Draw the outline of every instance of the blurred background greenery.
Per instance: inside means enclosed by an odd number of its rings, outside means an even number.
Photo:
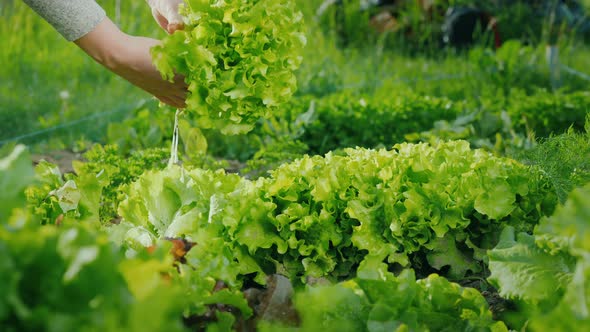
[[[28,133],[35,130],[52,127],[91,114],[104,113],[119,109],[123,111],[131,109],[142,99],[149,98],[149,96],[103,68],[87,56],[72,43],[68,42],[21,1],[8,0],[0,3],[0,12],[2,20],[0,24],[0,36],[3,46],[0,52],[0,140]],[[128,33],[162,38],[162,33],[153,22],[149,8],[141,1],[121,1],[119,25]],[[83,133],[93,139],[100,139],[107,122],[121,116],[121,112],[110,117],[98,117],[89,123],[83,123],[77,128],[65,130],[55,133],[67,142]],[[99,1],[114,21],[116,0]],[[43,137],[35,137],[33,142],[49,139],[47,135]]]
[[[584,70],[590,67],[590,50],[587,46],[587,38],[573,27],[559,26],[560,61],[583,74],[574,76],[563,71],[559,89],[553,89],[545,59],[546,36],[552,22],[545,17],[537,15],[527,1],[431,1],[438,12],[429,14],[420,8],[419,1],[404,1],[396,10],[398,28],[378,34],[372,26],[370,11],[360,10],[360,1],[344,0],[342,5],[334,5],[318,15],[322,2],[297,0],[306,17],[308,42],[302,67],[298,72],[299,90],[295,101],[314,99],[320,103],[323,97],[348,91],[352,99],[361,94],[404,98],[409,94],[447,98],[475,109],[503,110],[523,103],[527,96],[568,93],[587,90],[588,81],[583,78]],[[153,140],[152,145],[162,145],[170,135],[166,131],[172,120],[170,111],[153,105],[150,96],[95,63],[72,43],[67,42],[21,1],[7,0],[0,3],[0,38],[4,46],[0,50],[0,142],[5,143],[15,138],[40,150],[72,148],[84,141],[133,145],[130,140]],[[493,12],[505,46],[495,51],[489,32],[478,31],[475,43],[468,50],[451,48],[441,44],[441,27],[444,11],[449,6],[477,6]],[[98,0],[111,18],[127,33],[162,38],[164,34],[155,23],[144,1]],[[257,148],[249,152],[239,151],[230,152],[232,142],[242,138],[224,138],[211,134],[208,140],[220,146],[216,152],[241,159],[249,158]],[[310,105],[306,103],[293,113],[302,114]],[[583,4],[590,8],[590,0],[584,0]]]

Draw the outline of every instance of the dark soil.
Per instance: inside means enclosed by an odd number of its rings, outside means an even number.
[[[510,309],[512,303],[507,300],[502,298],[499,294],[497,290],[490,285],[483,279],[475,279],[471,280],[466,280],[459,283],[462,287],[467,287],[474,288],[481,292],[484,297],[489,305],[491,311],[495,320],[500,320],[501,315],[507,310]]]

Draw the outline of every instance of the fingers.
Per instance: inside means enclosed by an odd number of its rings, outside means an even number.
[[[161,96],[156,96],[157,99],[166,104],[175,108],[177,108],[181,109],[186,107],[186,103],[184,99],[179,97]]]
[[[180,80],[173,83],[173,89],[169,90],[165,96],[157,96],[157,98],[167,104],[176,108],[186,108],[186,101],[188,93],[187,87],[183,80]]]
[[[154,96],[162,102],[175,108],[182,109],[186,107],[186,101],[188,94],[188,85],[185,81],[183,75],[176,75],[173,80],[173,82],[163,81],[164,85],[160,87],[158,92],[152,92]]]
[[[188,94],[188,90],[185,88],[183,88],[175,92],[172,97],[177,104],[178,104],[177,108],[185,108],[186,106],[186,101]]]
[[[184,23],[170,23],[166,29],[169,34],[173,34],[176,31],[185,29],[184,28]]]
[[[176,74],[174,78],[174,83],[179,86],[183,88],[184,90],[188,90],[188,85],[185,81],[185,77],[179,74]]]
[[[181,98],[182,99],[179,99],[175,101],[177,105],[178,106],[174,106],[177,108],[182,109],[186,108],[187,105],[185,99]]]
[[[161,6],[160,9],[161,13],[166,17],[170,25],[171,24],[181,24],[183,23],[183,19],[181,15],[179,13],[179,7],[182,2],[182,1],[176,3],[176,1],[168,1],[165,5]]]
[[[166,3],[162,6],[156,6],[152,7],[152,14],[155,20],[157,21],[161,28],[168,32],[169,34],[173,34],[175,31],[184,29],[184,25],[182,16],[178,12],[179,3],[177,4]]]
[[[152,9],[152,14],[154,18],[160,26],[163,29],[167,31],[168,31],[168,27],[169,23],[168,21],[157,9],[153,8]]]
[[[186,107],[186,102],[184,98],[177,97],[174,97],[170,98],[172,102],[174,107],[177,108],[182,109]]]
[[[159,100],[171,106],[178,108],[185,108],[186,106],[187,91],[183,89],[175,89],[171,91],[167,91],[165,95],[155,95]]]
[[[172,97],[178,98],[184,100],[187,98],[187,91],[183,90],[178,90],[180,91],[176,91],[170,95],[174,96]]]
[[[173,106],[172,104],[173,104],[172,100],[170,98],[162,96],[155,96],[157,99],[164,103],[168,105]]]

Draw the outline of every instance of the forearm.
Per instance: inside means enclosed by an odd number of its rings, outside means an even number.
[[[179,78],[174,82],[168,82],[162,79],[161,75],[153,65],[149,50],[160,42],[154,39],[128,35],[122,32],[109,18],[105,18],[90,32],[75,41],[76,44],[96,61],[116,74],[155,96],[167,104],[177,107],[183,107],[187,89],[183,79]]]
[[[97,62],[112,71],[116,72],[124,58],[126,53],[129,36],[124,33],[108,18],[104,18],[94,29],[73,42]]]
[[[96,61],[108,69],[122,77],[128,78],[130,74],[139,71],[142,66],[147,66],[152,67],[151,60],[149,53],[149,48],[156,45],[158,41],[153,39],[128,35],[123,32],[107,17],[101,22],[90,32],[73,42]]]
[[[154,39],[127,35],[120,30],[105,14],[101,7],[92,0],[24,0],[27,4],[54,26],[66,39],[72,41],[96,61],[116,74],[155,96],[162,101],[175,107],[185,107],[187,88],[182,77],[177,77],[174,82],[165,81],[153,64],[149,50],[159,42]]]
[[[104,10],[93,0],[22,0],[30,7],[48,22],[65,38],[69,41],[73,41],[82,37],[91,31],[101,22],[105,19],[106,15]]]

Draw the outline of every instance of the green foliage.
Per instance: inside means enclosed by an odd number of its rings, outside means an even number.
[[[433,97],[402,90],[395,93],[390,91],[396,88],[388,86],[366,93],[347,90],[321,97],[316,97],[309,95],[297,97],[264,121],[259,122],[251,133],[236,140],[230,140],[206,133],[216,152],[223,155],[230,151],[242,151],[240,159],[250,159],[259,150],[258,156],[273,146],[281,146],[284,140],[299,141],[308,146],[307,154],[322,154],[347,147],[383,147],[406,141],[423,141],[433,143],[443,140],[467,139],[473,148],[484,148],[500,155],[519,155],[521,151],[531,149],[536,145],[535,137],[546,137],[554,133],[564,133],[570,126],[576,131],[583,131],[585,118],[590,101],[586,92],[564,92],[550,93],[544,90],[536,90],[531,96],[516,90],[512,91],[513,97],[486,97],[479,100],[480,105],[467,101],[453,101],[443,97]],[[584,154],[578,154],[578,158],[584,158]]]
[[[259,166],[255,173],[261,174],[304,153],[315,154],[324,154],[330,151],[350,147],[381,147],[403,142],[407,136],[417,131],[430,129],[434,121],[454,119],[464,106],[464,102],[453,102],[449,99],[424,96],[405,91],[393,94],[389,89],[380,89],[374,93],[363,93],[347,90],[321,97],[310,95],[302,95],[281,106],[266,118],[257,122],[252,131],[244,135],[227,137],[213,130],[203,130],[201,135],[207,139],[207,153],[224,158],[231,158],[249,162],[251,170]],[[159,135],[167,130],[172,131],[172,112],[166,108],[160,112],[151,108],[139,112],[137,117],[131,117],[122,124],[132,135],[123,134],[124,140],[114,140],[129,148],[141,148],[152,144],[143,145],[143,138],[155,137],[164,138],[156,146],[163,146],[170,138],[170,134],[165,137]],[[189,148],[191,140],[184,134],[201,127],[191,114],[182,117],[185,126],[180,126],[181,140],[184,146],[184,156],[189,156],[196,148]],[[119,126],[112,126],[113,133],[121,133]],[[189,163],[195,165],[194,161],[187,159]]]
[[[540,314],[535,316],[530,322],[530,327],[532,331],[544,331],[548,330],[555,331],[561,331],[584,330],[590,328],[590,319],[587,308],[588,308],[590,296],[590,286],[588,286],[590,278],[590,263],[587,256],[579,259],[571,281],[567,286],[566,292],[562,299],[557,304],[554,309],[546,314]]]
[[[541,143],[532,149],[515,154],[513,157],[526,164],[533,165],[542,171],[544,175],[551,183],[558,197],[563,204],[568,195],[574,188],[582,186],[590,182],[590,118],[587,118],[586,133],[579,133],[571,128],[567,133],[550,137],[539,142]]]
[[[496,98],[482,98],[479,106],[467,101],[454,101],[444,98],[418,94],[404,90],[392,93],[393,86],[385,86],[374,91],[363,93],[347,90],[321,97],[310,95],[298,96],[277,110],[266,119],[257,122],[253,130],[245,135],[227,137],[213,130],[199,130],[199,125],[190,115],[182,117],[180,132],[184,150],[183,156],[189,164],[199,164],[199,158],[191,158],[199,149],[193,142],[206,141],[204,148],[212,155],[244,161],[254,158],[254,163],[268,169],[281,160],[287,161],[293,156],[269,156],[269,166],[263,166],[262,155],[297,141],[303,144],[287,148],[286,152],[321,154],[346,147],[382,147],[405,141],[418,141],[435,142],[439,140],[462,139],[469,140],[473,147],[484,148],[502,154],[514,154],[523,149],[529,149],[534,146],[533,131],[546,136],[551,132],[564,132],[572,123],[576,130],[582,128],[588,101],[586,92],[564,93],[551,93],[541,90],[529,96],[522,92],[512,91],[519,97],[509,99],[498,97],[504,102],[496,102]],[[158,111],[155,102],[137,110],[136,117],[130,117],[119,126],[111,126],[111,140],[122,145],[121,152],[153,146],[167,147],[171,138],[173,113],[167,108]],[[199,131],[196,136],[189,133]]]
[[[156,148],[161,148],[169,146],[171,141],[173,131],[174,119],[174,110],[169,107],[159,106],[156,100],[144,103],[138,107],[120,122],[116,122],[110,123],[107,129],[107,141],[109,145],[118,145],[121,154],[127,154],[133,150]]]
[[[127,156],[120,153],[116,145],[106,145],[108,146],[95,145],[92,149],[85,153],[86,162],[81,162],[75,161],[73,164],[77,177],[81,182],[86,176],[105,177],[105,184],[100,195],[100,218],[102,222],[109,222],[116,217],[117,206],[120,200],[119,196],[126,185],[132,183],[142,174],[147,170],[156,169],[162,169],[166,166],[169,155],[169,151],[162,149],[156,149],[138,150],[133,152]]]
[[[590,188],[590,183],[583,187],[578,188],[571,193],[564,205],[559,207],[555,214],[548,218],[543,219],[535,230],[536,241],[539,246],[551,252],[567,252],[576,257],[582,257],[590,252],[590,205],[586,203],[590,200],[588,195]]]
[[[349,0],[345,0],[340,2],[327,2],[314,4],[312,14],[314,15],[318,25],[323,32],[331,36],[340,47],[361,47],[375,43],[378,37],[376,33],[370,26],[370,12],[362,10],[363,4],[359,1]]]
[[[298,140],[292,140],[289,136],[284,139],[279,139],[263,147],[258,151],[254,155],[251,159],[247,161],[247,166],[240,172],[251,178],[265,175],[270,171],[275,169],[283,164],[292,162],[301,157],[308,152],[309,148],[307,145]]]
[[[526,95],[523,91],[512,90],[512,98],[506,99],[499,97],[498,103],[492,98],[484,98],[478,101],[481,105],[465,102],[463,111],[450,121],[446,119],[435,120],[431,129],[417,133],[407,133],[405,139],[411,142],[421,141],[433,143],[439,141],[463,139],[469,141],[472,147],[487,149],[501,155],[511,156],[528,164],[540,166],[554,182],[562,202],[571,188],[572,181],[581,184],[585,183],[588,158],[587,146],[588,142],[587,134],[581,134],[585,129],[584,120],[587,116],[590,103],[589,94],[582,91],[570,93],[559,92],[553,93],[538,89],[533,95]],[[538,143],[535,137],[542,138]]]
[[[571,127],[577,131],[583,131],[587,114],[590,112],[590,93],[583,91],[568,93],[556,92],[558,93],[551,93],[544,90],[537,90],[532,96],[524,96],[520,94],[513,96],[507,110],[514,123],[514,129],[523,132],[527,131],[533,133],[538,137],[548,137],[553,134],[556,135],[564,133]]]
[[[120,225],[111,227],[112,237],[117,238],[130,247],[138,249],[151,246],[157,243],[158,238],[185,238],[197,244],[199,250],[191,250],[186,257],[187,265],[179,266],[180,272],[177,282],[182,285],[191,304],[191,313],[203,313],[213,294],[217,279],[225,281],[234,289],[239,289],[238,273],[245,275],[261,270],[256,264],[248,262],[249,257],[243,254],[241,249],[236,250],[223,240],[223,224],[232,222],[229,218],[220,220],[215,216],[221,212],[229,195],[243,185],[243,180],[237,175],[227,175],[221,170],[215,172],[198,169],[190,171],[175,167],[170,167],[160,172],[147,172],[129,188],[128,198],[119,205],[119,213],[124,218]],[[240,298],[244,301],[241,293],[235,294],[224,299],[219,299],[220,303],[226,303]]]
[[[497,246],[488,254],[490,260],[489,267],[491,271],[489,281],[496,285],[500,286],[500,295],[509,299],[521,299],[537,306],[547,305],[547,302],[554,302],[562,296],[567,285],[571,280],[572,274],[576,264],[575,260],[568,255],[564,253],[552,255],[547,253],[535,244],[535,237],[524,233],[516,234],[513,228],[507,227],[504,231]]]
[[[478,330],[505,331],[503,324],[494,322],[483,298],[474,290],[460,288],[431,272],[464,282],[485,275],[489,259],[492,283],[508,299],[516,302],[514,317],[502,316],[514,328],[559,331],[590,329],[588,313],[589,283],[588,188],[573,189],[589,182],[587,134],[581,133],[590,100],[579,81],[567,76],[563,90],[552,93],[541,90],[549,85],[541,48],[511,41],[496,52],[477,48],[468,57],[437,49],[436,59],[400,56],[386,48],[408,49],[437,40],[437,26],[426,19],[411,0],[399,18],[406,29],[380,36],[370,30],[368,12],[360,12],[356,1],[345,1],[348,8],[329,17],[332,32],[323,36],[313,21],[318,3],[295,1],[306,15],[307,37],[313,45],[302,51],[302,20],[290,1],[187,1],[187,30],[168,37],[154,56],[170,77],[173,72],[188,73],[191,86],[191,108],[180,121],[184,167],[165,168],[175,112],[151,102],[140,105],[124,122],[109,125],[108,140],[121,146],[94,146],[75,167],[76,173],[62,175],[56,166],[42,161],[35,169],[36,183],[25,190],[32,216],[24,207],[23,190],[34,174],[23,147],[0,156],[0,325],[5,330],[93,331],[176,330],[202,316],[202,329],[225,332],[257,317],[259,309],[243,291],[251,286],[262,292],[271,288],[268,275],[281,273],[297,284],[340,282],[328,287],[301,290],[294,299],[302,324],[283,330]],[[3,15],[8,7],[7,28],[0,28],[6,46],[0,54],[7,83],[0,90],[3,135],[26,133],[37,121],[42,128],[64,123],[100,105],[113,110],[138,98],[123,81],[112,79],[77,50],[62,43],[56,33],[17,2],[0,5]],[[143,3],[123,3],[122,29],[133,34],[160,33]],[[251,178],[276,167],[269,177],[251,180],[217,170],[223,165],[205,153],[247,161]],[[500,13],[500,28],[532,40],[542,30],[529,31],[507,22],[530,20],[532,12],[523,10]],[[587,67],[587,50],[577,50],[575,57],[562,48],[562,62],[579,69]],[[469,144],[503,154],[507,152],[531,167],[468,148]],[[399,144],[392,150],[341,149],[347,147],[386,147],[412,138],[432,144]],[[337,49],[335,34],[345,36],[345,43],[372,47]],[[186,244],[172,251],[177,261],[167,258],[168,239]],[[103,126],[93,121],[93,128],[74,128],[96,138]],[[565,205],[550,219],[557,197],[562,201],[574,189]],[[533,134],[548,138],[530,152],[514,153],[534,146]],[[260,330],[278,330],[272,323],[259,322]],[[227,137],[223,134],[252,129],[247,135]],[[435,80],[442,72],[461,79]],[[404,267],[414,268],[394,277],[391,273]],[[286,103],[295,90],[296,74],[300,93]],[[73,59],[60,65],[51,61],[63,58]],[[115,1],[103,1],[110,13]],[[19,35],[9,29],[20,26]]]
[[[349,147],[357,147],[377,148],[404,142],[406,136],[417,131],[430,129],[434,121],[454,119],[460,111],[463,103],[455,103],[445,98],[422,96],[406,91],[393,94],[388,89],[382,89],[373,94],[346,90],[318,98],[311,95],[300,96],[284,106],[267,119],[259,123],[243,143],[249,144],[256,153],[253,163],[258,165],[258,160],[271,149],[292,145],[284,150],[289,154],[292,150],[297,153],[322,154],[332,151]],[[287,161],[291,157],[285,156],[283,160]],[[277,160],[282,158],[270,157]]]
[[[161,169],[166,166],[169,152],[163,149],[140,150],[133,152],[127,156],[120,154],[117,145],[102,146],[98,144],[84,154],[85,162],[77,161],[73,162],[75,174],[67,174],[63,176],[56,166],[45,162],[40,163],[36,168],[37,178],[37,183],[27,189],[27,199],[34,214],[45,224],[54,224],[63,218],[108,223],[117,218],[116,210],[120,200],[119,196],[126,185],[136,180],[141,174],[150,169]]]
[[[473,148],[482,148],[500,155],[509,155],[530,149],[536,144],[534,138],[522,132],[516,132],[511,119],[507,112],[503,111],[498,113],[490,111],[477,110],[467,113],[463,113],[451,121],[443,120],[435,121],[432,129],[419,133],[405,135],[408,142],[415,142],[419,141],[433,143],[441,141],[456,140],[467,140]]]
[[[303,127],[304,131],[300,139],[308,145],[312,154],[323,154],[333,150],[348,147],[381,147],[403,142],[405,135],[430,128],[434,121],[454,118],[458,112],[458,105],[445,98],[437,98],[412,94],[391,94],[387,96],[363,94],[359,95],[353,92],[342,92],[319,100],[310,106],[311,117],[312,121]]]
[[[98,225],[100,219],[99,215],[102,189],[109,183],[107,177],[102,174],[84,174],[79,177],[69,174],[64,177],[55,165],[43,161],[35,168],[36,178],[35,183],[28,187],[25,191],[29,207],[33,215],[43,224],[59,224],[65,221],[75,220],[82,221]]]
[[[495,50],[488,48],[478,47],[469,51],[469,60],[474,66],[477,71],[478,75],[473,76],[473,83],[483,88],[487,85],[491,84],[500,89],[505,96],[509,96],[512,89],[517,88],[525,89],[530,92],[533,87],[549,87],[549,77],[544,72],[539,70],[542,59],[540,49],[536,49],[531,46],[527,46],[516,40],[509,40],[502,45],[499,49]]]
[[[118,208],[124,222],[112,228],[123,241],[135,248],[152,245],[157,239],[165,237],[183,238],[198,245],[187,254],[187,274],[195,275],[194,280],[219,280],[237,289],[244,281],[251,280],[263,285],[265,275],[279,273],[303,282],[309,278],[326,277],[333,280],[345,279],[354,276],[357,269],[376,272],[383,267],[412,266],[422,274],[436,268],[448,276],[460,278],[467,274],[480,272],[482,264],[481,248],[493,248],[504,225],[513,225],[521,230],[531,230],[540,217],[552,211],[555,201],[544,181],[532,170],[512,161],[495,157],[482,151],[471,151],[467,142],[451,142],[435,146],[402,144],[390,150],[347,149],[343,155],[328,154],[324,157],[304,157],[274,170],[269,178],[251,181],[219,171],[185,170],[175,167],[158,172],[148,172],[130,187],[128,197]]]
[[[0,150],[0,200],[2,203],[0,206],[0,223],[11,217],[14,207],[22,206],[25,200],[23,193],[25,187],[29,184],[33,177],[33,170],[30,161],[30,157],[28,151],[24,145],[17,145],[12,149],[8,146]]]
[[[508,331],[504,324],[493,320],[486,301],[476,290],[462,287],[434,274],[424,279],[416,281],[414,274],[411,270],[407,270],[397,277],[386,271],[380,278],[368,278],[360,277],[335,285],[324,287],[312,287],[296,295],[295,304],[301,316],[301,331],[365,331],[369,332],[384,331]]]
[[[25,200],[4,200],[2,206],[2,212],[9,211],[0,218],[0,308],[0,324],[4,331],[142,331],[147,329],[157,331],[184,331],[181,316],[184,305],[178,289],[165,283],[162,274],[171,272],[171,260],[163,258],[167,251],[161,250],[150,256],[144,253],[131,257],[109,241],[106,234],[99,232],[89,224],[65,224],[61,226],[41,226],[24,208]],[[0,159],[3,177],[11,178],[13,182],[0,182],[2,192],[7,198],[18,197],[32,180],[32,166],[23,146],[17,146],[7,158]],[[18,168],[8,167],[18,164]]]
[[[572,191],[564,205],[557,208],[554,215],[543,219],[535,229],[533,236],[522,234],[516,235],[513,229],[506,229],[497,248],[489,252],[491,276],[490,281],[499,287],[500,293],[510,299],[522,301],[522,308],[513,315],[525,316],[519,317],[522,322],[528,320],[527,327],[533,331],[568,331],[573,328],[583,330],[590,327],[590,317],[588,310],[590,295],[589,279],[590,275],[589,263],[590,249],[588,245],[590,237],[590,199],[590,184]]]
[[[298,68],[301,61],[300,51],[306,43],[303,31],[303,17],[291,1],[263,0],[252,1],[234,0],[219,2],[207,0],[188,0],[181,13],[185,16],[186,29],[163,39],[163,45],[153,48],[154,62],[165,78],[172,80],[176,73],[184,75],[189,86],[190,95],[187,100],[187,110],[192,113],[201,128],[215,128],[226,134],[236,134],[249,131],[260,117],[268,114],[279,105],[288,100],[296,89],[296,81],[293,71]]]
[[[295,261],[314,247],[318,248],[298,274],[324,274],[335,266],[345,267],[341,272],[337,267],[331,274],[349,273],[348,264],[375,264],[387,258],[389,263],[408,264],[408,254],[419,252],[430,257],[443,257],[456,246],[465,246],[469,242],[476,247],[492,247],[499,228],[512,223],[529,229],[540,216],[550,211],[552,203],[540,208],[529,204],[533,201],[543,202],[545,194],[540,182],[530,187],[530,173],[519,165],[493,157],[481,151],[470,151],[467,142],[451,142],[435,146],[400,144],[391,151],[379,150],[347,150],[345,156],[328,155],[324,158],[318,157],[304,158],[288,165],[284,165],[272,173],[267,192],[277,206],[278,229],[286,240],[293,236],[298,254],[292,253]],[[450,259],[436,264],[437,269],[447,265],[449,275],[462,276],[469,270],[478,271],[478,264],[470,257],[467,262]],[[301,231],[284,229],[289,223],[301,224]],[[350,252],[346,258],[340,258],[339,252]],[[368,250],[368,258],[364,258],[363,250]],[[339,226],[335,230],[329,225],[333,223]],[[317,236],[321,229],[326,236]]]
[[[184,331],[181,321],[182,301],[174,288],[164,284],[160,273],[169,270],[169,264],[154,257],[138,257],[126,260],[124,253],[107,241],[107,237],[81,226],[68,226],[59,228],[55,226],[28,226],[19,228],[0,228],[0,247],[3,253],[0,265],[0,274],[4,280],[0,286],[0,321],[5,331],[139,331],[147,329],[158,331]],[[126,269],[130,263],[143,274]]]

